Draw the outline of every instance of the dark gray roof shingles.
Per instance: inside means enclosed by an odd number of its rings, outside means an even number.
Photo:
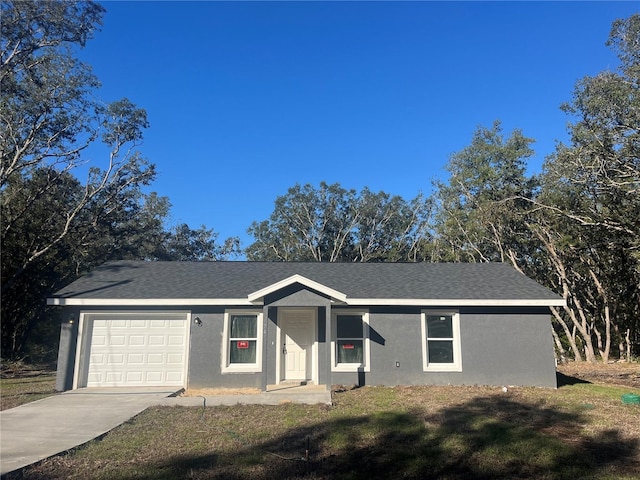
[[[558,300],[557,295],[505,264],[491,263],[458,264],[448,263],[307,263],[285,262],[174,262],[115,261],[106,263],[57,292],[52,297],[94,299],[183,299],[246,298],[250,294],[297,274],[345,294],[348,298],[399,299]]]

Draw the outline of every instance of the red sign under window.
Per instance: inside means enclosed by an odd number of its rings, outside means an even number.
[[[238,341],[237,344],[237,348],[240,349],[248,349],[249,347],[249,341]]]
[[[353,349],[355,348],[354,344],[343,344],[342,347],[344,349]]]

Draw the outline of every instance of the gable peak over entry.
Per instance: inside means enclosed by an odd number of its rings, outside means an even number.
[[[296,274],[265,287],[248,295],[249,302],[256,305],[262,305],[266,296],[273,294],[279,291],[298,284],[315,291],[329,298],[334,303],[347,303],[347,296],[343,293],[301,275]]]

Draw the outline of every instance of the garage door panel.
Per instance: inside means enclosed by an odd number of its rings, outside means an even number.
[[[137,371],[128,371],[130,372],[126,372],[126,382],[130,384],[135,383],[142,383],[143,381],[144,376],[143,372]]]
[[[146,381],[149,383],[162,382],[163,380],[163,376],[162,372],[147,372],[146,377]]]
[[[96,353],[92,353],[90,359],[90,364],[98,366],[102,365],[106,365],[106,356],[103,354]]]
[[[130,335],[129,338],[129,345],[132,346],[144,346],[146,342],[146,337],[143,335]]]
[[[153,347],[164,346],[166,345],[167,340],[166,336],[162,335],[149,335],[148,340],[148,344]]]
[[[184,363],[184,355],[180,354],[173,354],[169,353],[171,354],[167,354],[167,364],[174,365],[180,365]]]
[[[167,382],[172,384],[173,383],[179,383],[183,382],[183,375],[177,372],[167,372]]]
[[[115,334],[113,335],[107,335],[106,337],[107,341],[106,343],[111,346],[124,346],[126,343],[126,336],[124,335],[119,335]]]
[[[186,314],[155,314],[155,318],[148,314],[109,314],[102,318],[97,314],[87,320],[94,323],[87,331],[92,332],[86,386],[90,387],[111,386],[184,386],[185,380],[186,353],[188,322]]]
[[[117,353],[119,354],[111,354],[108,356],[107,361],[108,365],[113,366],[118,366],[125,365],[125,355],[121,353]]]

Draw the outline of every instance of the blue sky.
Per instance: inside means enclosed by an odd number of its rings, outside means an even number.
[[[345,188],[380,190],[410,199],[420,192],[429,193],[433,178],[446,178],[443,168],[451,154],[467,146],[475,129],[501,119],[506,134],[517,127],[536,140],[530,171],[537,171],[558,140],[565,140],[567,119],[558,106],[569,99],[576,79],[618,66],[617,57],[604,45],[613,21],[639,11],[636,2],[148,2],[102,2],[107,10],[102,28],[79,54],[104,84],[97,94],[107,102],[126,97],[147,111],[150,123],[140,152],[157,166],[159,174],[151,189],[169,198],[173,206],[170,224],[206,225],[220,234],[220,239],[239,235],[245,248],[252,240],[245,232],[252,222],[268,218],[275,198],[297,183],[339,182]],[[94,153],[97,166],[101,154]]]

